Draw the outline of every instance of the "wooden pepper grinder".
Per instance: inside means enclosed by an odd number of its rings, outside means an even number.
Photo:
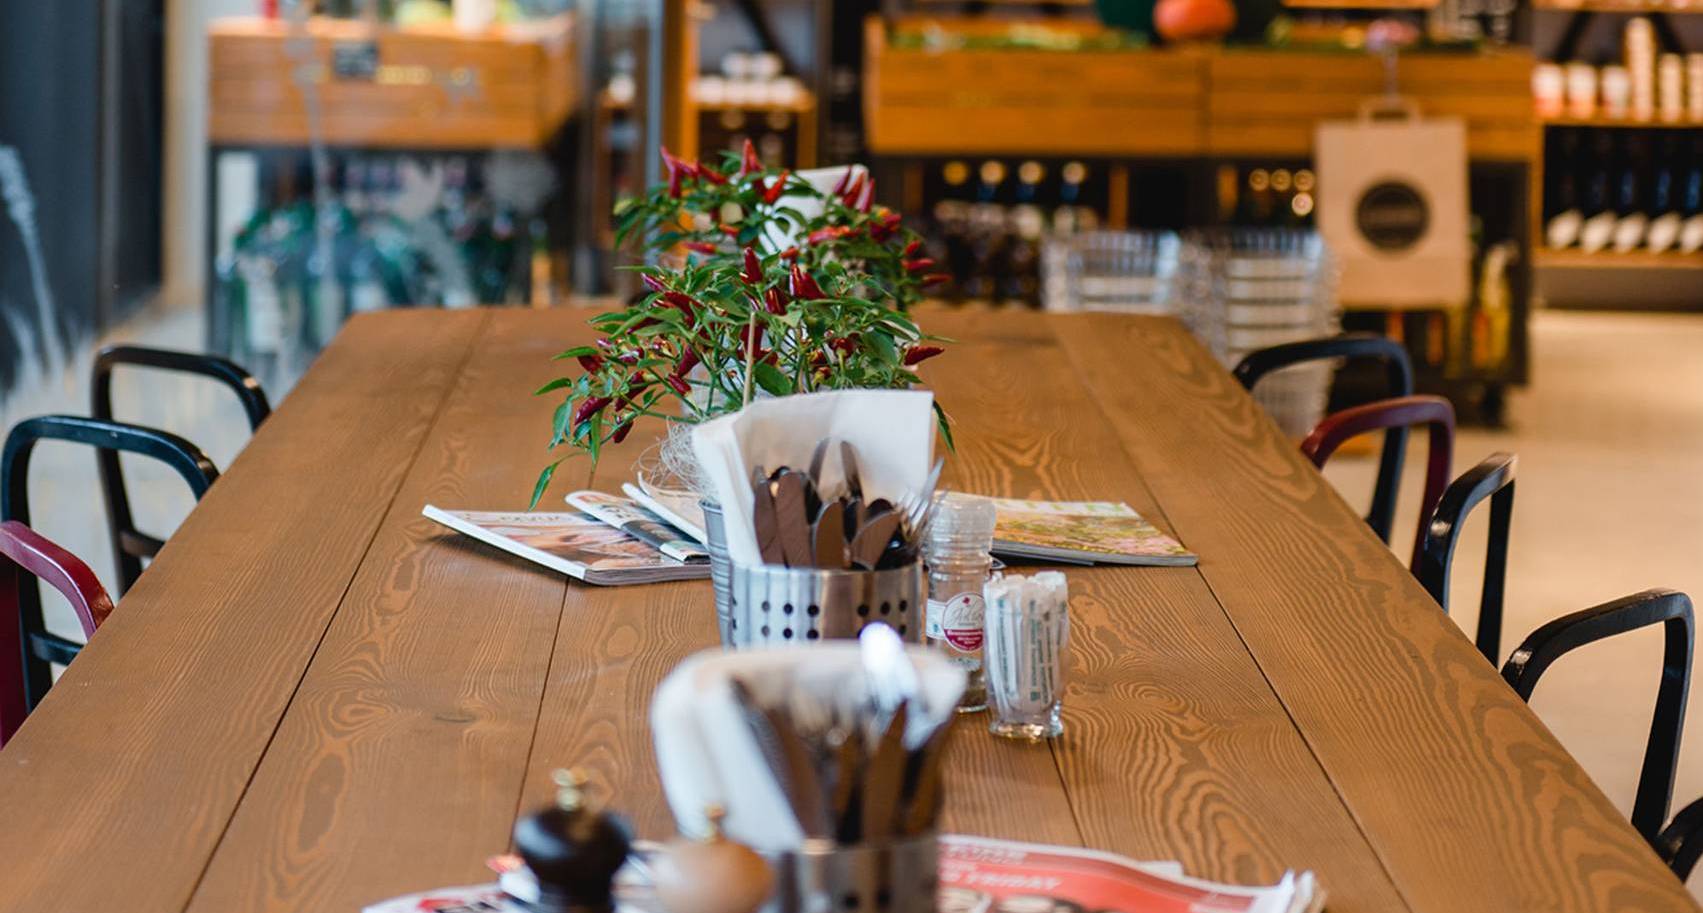
[[[720,825],[726,812],[719,806],[711,806],[705,810],[710,826],[710,836],[700,841],[678,838],[666,845],[652,860],[653,882],[657,899],[665,913],[755,913],[769,899],[774,887],[774,875],[767,862],[753,850],[726,837]]]
[[[619,817],[590,808],[583,794],[585,776],[579,771],[557,770],[553,776],[558,788],[555,806],[520,819],[514,830],[515,847],[535,876],[539,887],[538,901],[524,906],[535,913],[613,913],[613,881],[630,851],[630,829]]]

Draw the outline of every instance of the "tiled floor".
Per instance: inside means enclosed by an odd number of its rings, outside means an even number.
[[[1506,652],[1533,628],[1556,615],[1651,586],[1673,587],[1703,597],[1703,315],[1651,315],[1544,312],[1533,321],[1534,383],[1511,398],[1508,431],[1464,430],[1455,458],[1457,473],[1496,449],[1517,452],[1520,459],[1504,640]],[[1630,806],[1656,683],[1661,641],[1654,631],[1593,647],[1556,664],[1533,699],[1535,709],[1618,804]],[[119,387],[120,417],[168,428],[202,444],[219,466],[227,466],[248,436],[236,402],[209,384],[162,377]],[[42,530],[87,557],[105,579],[112,574],[100,515],[88,508],[96,499],[92,456],[72,448],[44,447],[32,489]],[[30,413],[86,411],[86,360],[60,376],[0,400],[0,427]],[[167,533],[192,505],[180,482],[149,466],[134,468],[139,518],[147,529]],[[149,316],[114,336],[194,349],[201,338],[197,314],[181,312]],[[1475,621],[1483,518],[1469,525],[1454,580],[1460,623],[1470,630]],[[1691,724],[1676,797],[1681,802],[1703,794],[1703,700],[1692,702]],[[1336,460],[1327,473],[1357,504],[1364,502],[1374,467],[1368,458]],[[1414,526],[1421,457],[1415,445],[1396,547],[1405,556]]]

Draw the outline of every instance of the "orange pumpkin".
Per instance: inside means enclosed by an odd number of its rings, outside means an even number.
[[[1226,36],[1235,27],[1236,11],[1230,0],[1160,0],[1154,11],[1154,26],[1159,35],[1169,42],[1214,41]]]

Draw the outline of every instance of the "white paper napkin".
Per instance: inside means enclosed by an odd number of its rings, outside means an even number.
[[[919,390],[848,390],[796,395],[756,401],[741,411],[695,426],[692,446],[713,494],[722,507],[731,560],[748,565],[762,564],[752,521],[752,467],[760,466],[770,474],[783,465],[806,471],[817,444],[826,437],[850,443],[856,450],[865,501],[883,498],[896,502],[924,486],[931,465],[936,426],[931,392]],[[837,492],[843,480],[839,454],[834,451],[824,465],[823,493]]]
[[[798,847],[804,833],[772,774],[731,691],[730,680],[738,678],[761,704],[785,704],[789,694],[804,688],[814,693],[862,694],[866,688],[859,645],[855,640],[828,644],[753,649],[731,652],[711,648],[688,657],[659,685],[651,703],[651,724],[661,782],[681,834],[700,838],[710,831],[704,811],[709,804],[721,805],[727,813],[722,825],[730,837],[765,853]],[[905,648],[916,669],[925,704],[907,729],[907,743],[916,742],[940,725],[950,725],[965,684],[964,673],[937,652],[920,647]]]

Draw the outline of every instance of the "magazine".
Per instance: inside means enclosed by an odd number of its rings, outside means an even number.
[[[1009,558],[1035,559],[1087,564],[1194,566],[1198,558],[1122,502],[1055,502],[993,498],[997,513],[993,553]]]
[[[447,511],[428,504],[422,511],[423,515],[445,526],[503,550],[594,585],[622,585],[709,577],[708,562],[682,562],[666,556],[650,545],[585,513],[559,513]]]
[[[647,486],[641,477],[639,484],[623,483],[623,492],[641,506],[700,543],[707,543],[708,538],[704,528],[703,510],[697,502],[688,497],[673,495]]]
[[[1320,913],[1326,894],[1311,872],[1287,872],[1275,885],[1237,886],[1188,877],[1176,862],[1139,862],[1112,854],[1078,848],[1044,846],[966,836],[943,835],[939,839],[937,913],[1061,913],[1078,910],[1099,913]],[[486,862],[500,877],[499,883],[407,895],[367,907],[363,913],[506,913],[530,909],[519,901],[537,899],[537,882],[518,857],[501,855]],[[617,913],[655,913],[656,902],[647,880],[648,867],[630,862],[616,878]],[[645,857],[639,844],[634,858]]]
[[[1074,848],[1043,846],[965,836],[942,835],[939,846],[939,879],[936,908],[939,913],[1029,913],[1033,911],[1111,911],[1115,913],[1315,913],[1323,908],[1324,894],[1311,872],[1288,872],[1274,885],[1253,887],[1229,885],[1188,877],[1176,863],[1142,863],[1108,853]]]
[[[668,557],[687,562],[707,562],[709,557],[702,544],[688,536],[632,500],[596,491],[577,491],[565,496],[568,504],[651,545]]]

